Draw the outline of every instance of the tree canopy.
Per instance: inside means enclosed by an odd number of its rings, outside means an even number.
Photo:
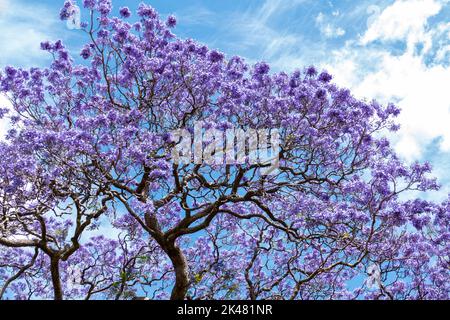
[[[422,200],[420,193],[439,188],[428,163],[407,164],[396,155],[385,135],[400,128],[394,118],[401,112],[396,106],[358,99],[332,81],[332,76],[311,66],[291,73],[272,71],[266,62],[250,64],[238,56],[228,56],[190,39],[182,39],[171,33],[177,22],[173,15],[164,20],[150,5],[141,4],[135,14],[122,7],[115,16],[110,0],[84,0],[83,5],[91,16],[82,26],[87,42],[80,53],[72,57],[61,41],[41,43],[41,47],[52,56],[52,64],[46,68],[27,69],[8,66],[0,74],[0,92],[8,97],[12,107],[1,109],[0,115],[12,125],[0,147],[0,298],[32,299],[131,299],[137,296],[162,299],[448,299],[450,294],[449,259],[449,230],[450,204]],[[247,160],[242,163],[174,163],[172,150],[179,142],[171,133],[179,129],[191,130],[199,121],[205,127],[222,131],[232,127],[245,130],[275,128],[279,130],[279,167],[275,174],[265,175],[261,171],[268,165]],[[60,14],[63,20],[70,19],[74,3],[67,0]]]

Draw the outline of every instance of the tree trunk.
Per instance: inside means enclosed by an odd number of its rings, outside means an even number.
[[[171,260],[174,270],[176,278],[174,287],[173,287],[171,295],[171,300],[183,300],[186,298],[187,292],[189,285],[189,277],[188,264],[186,258],[181,250],[177,245],[173,243],[168,245],[165,250]]]
[[[59,263],[60,259],[57,257],[50,257],[51,265],[50,263],[52,281],[54,292],[54,300],[63,300],[63,293],[61,283],[60,274]]]
[[[169,240],[165,238],[163,233],[162,233],[157,220],[152,214],[146,212],[145,219],[145,225],[151,230],[150,233],[170,259],[175,273],[175,284],[171,293],[171,300],[184,300],[186,297],[189,284],[189,272],[187,260],[181,249],[176,245],[175,240]]]

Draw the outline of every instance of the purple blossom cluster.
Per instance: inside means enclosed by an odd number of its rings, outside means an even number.
[[[170,31],[176,24],[176,17],[161,18],[153,7],[141,3],[136,13],[138,21],[130,23],[131,11],[125,7],[118,10],[120,17],[115,17],[110,0],[83,0],[84,9],[92,11],[94,26],[84,24],[88,42],[73,58],[61,41],[41,43],[41,48],[54,57],[49,67],[27,69],[8,66],[0,74],[0,92],[9,98],[12,109],[0,109],[0,118],[8,119],[12,125],[0,147],[0,298],[31,299],[131,299],[143,293],[151,299],[449,299],[450,200],[436,203],[418,199],[404,200],[409,191],[421,193],[439,188],[428,163],[405,164],[395,153],[384,135],[399,128],[394,118],[401,112],[396,106],[358,100],[348,90],[333,83],[331,75],[312,66],[291,73],[273,72],[267,63],[248,64],[242,57],[229,57],[192,40],[178,38]],[[280,128],[279,173],[269,176],[262,175],[265,164],[216,165],[174,164],[171,151],[177,142],[170,139],[170,131],[192,127],[201,120],[205,127],[219,129],[233,126],[246,129]],[[359,279],[370,276],[374,265],[380,274],[375,287]],[[61,12],[61,19],[67,19],[73,2],[67,0]]]

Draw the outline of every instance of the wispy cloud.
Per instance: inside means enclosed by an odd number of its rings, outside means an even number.
[[[8,6],[8,2],[10,1],[7,0],[0,0],[0,16],[4,13]]]
[[[383,41],[406,40],[409,45],[413,45],[419,41],[423,42],[426,36],[424,32],[426,23],[429,18],[437,14],[442,8],[442,3],[434,0],[398,0],[388,7],[374,20],[362,38],[361,41],[364,45],[376,40],[381,40]]]
[[[317,15],[317,16],[315,20],[316,25],[319,29],[322,35],[323,35],[327,38],[337,38],[342,36],[346,33],[344,29],[340,27],[336,26],[332,23],[330,22],[330,18],[321,12]],[[339,16],[339,11],[333,11],[331,15],[335,17]]]
[[[442,8],[442,2],[431,0],[410,0],[406,1],[397,1],[383,10],[359,40],[348,42],[345,47],[333,53],[327,67],[333,70],[339,82],[350,86],[359,97],[376,98],[382,102],[396,102],[403,110],[399,120],[402,126],[396,146],[398,152],[410,160],[420,158],[426,146],[439,138],[439,148],[445,152],[450,152],[450,93],[447,86],[450,81],[450,67],[435,60],[430,55],[432,47],[445,48],[450,42],[450,38],[441,37],[443,33],[450,30],[450,26],[445,23],[429,26],[428,22],[431,17],[439,13]],[[389,45],[378,46],[369,44],[375,41],[389,42],[394,41],[406,44],[404,51],[396,51]]]
[[[9,64],[14,64],[24,66],[29,66],[37,63],[47,56],[40,50],[40,42],[46,39],[51,39],[55,38],[55,26],[58,21],[55,12],[49,10],[44,6],[37,3],[23,2],[19,0],[0,0],[0,63],[0,67]]]
[[[34,3],[25,2],[18,0],[0,0],[0,69],[7,65],[14,65],[24,67],[36,66],[41,64],[48,58],[47,54],[40,50],[40,42],[49,39],[55,39],[56,35],[54,31],[58,21],[54,11],[48,10],[45,6]],[[4,137],[7,131],[10,127],[9,122],[4,119],[0,119],[0,140]],[[10,108],[10,104],[8,100],[5,96],[0,95],[0,108]]]
[[[258,11],[256,15],[256,19],[262,23],[260,24],[267,24],[268,21],[275,16],[285,13],[286,11],[294,8],[301,4],[308,2],[307,0],[294,0],[290,1],[280,0],[266,0]]]
[[[203,6],[197,6],[193,7],[189,6],[184,9],[180,11],[176,12],[177,18],[180,24],[187,26],[196,25],[207,26],[213,24],[216,20],[216,13],[207,8]]]
[[[305,0],[286,1],[282,0],[267,0],[257,7],[250,7],[246,10],[241,12],[235,12],[234,16],[224,27],[234,40],[228,45],[230,49],[244,54],[248,53],[247,57],[270,61],[274,69],[280,69],[284,67],[284,62],[291,60],[286,57],[294,57],[308,41],[305,35],[294,31],[306,23],[298,18],[291,13],[300,11],[302,18],[317,5],[317,1]],[[297,55],[296,60],[298,66],[302,65],[301,60]],[[280,25],[286,26],[280,29]]]

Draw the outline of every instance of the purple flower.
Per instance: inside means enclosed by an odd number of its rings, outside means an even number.
[[[96,0],[83,0],[83,6],[88,9],[94,9],[96,2]]]
[[[138,8],[138,15],[142,17],[149,18],[156,18],[157,15],[156,12],[151,6],[141,3]]]
[[[98,37],[103,39],[107,39],[110,33],[108,30],[104,29],[103,29],[99,31],[98,31],[97,35]]]
[[[221,53],[217,51],[214,50],[210,52],[209,56],[209,60],[214,63],[220,62],[224,59],[224,55]]]
[[[323,72],[319,75],[318,80],[323,82],[326,83],[330,82],[332,80],[332,76],[327,72],[325,71]]]
[[[57,40],[54,45],[54,47],[53,45],[54,50],[58,51],[63,49],[64,47],[64,46],[61,40]]]
[[[390,105],[389,103],[386,109],[386,112],[391,115],[394,115],[392,116],[396,117],[401,114],[401,109],[399,108],[395,105],[391,103]]]
[[[260,76],[268,74],[270,70],[270,66],[266,63],[264,62],[260,62],[255,65],[255,74]]]
[[[121,17],[125,18],[129,18],[131,16],[131,12],[129,8],[127,7],[122,7],[119,12],[120,12]]]
[[[108,26],[111,20],[109,19],[107,15],[102,15],[104,16],[101,16],[99,20],[100,22],[100,26],[104,27]]]
[[[63,7],[60,11],[60,19],[63,20],[67,20],[73,15],[74,11],[74,3],[70,0],[66,0]]]
[[[138,23],[133,24],[133,28],[138,32],[140,32],[142,28],[142,27],[141,23],[137,22]]]
[[[112,5],[111,0],[99,0],[98,9],[100,13],[104,16],[108,15],[110,13],[112,9]]]
[[[162,140],[166,143],[174,142],[173,141],[173,139],[171,134],[169,133],[164,133],[162,136]]]
[[[9,113],[10,110],[7,108],[0,108],[0,119],[3,119],[5,115]]]
[[[69,58],[69,53],[66,51],[59,51],[59,55],[62,60],[68,60]]]
[[[307,68],[306,73],[308,76],[313,77],[317,75],[317,71],[315,67],[313,66],[311,66]]]
[[[319,89],[316,93],[316,97],[319,99],[323,99],[325,98],[327,93],[326,92],[324,89]]]
[[[17,70],[13,67],[11,66],[7,66],[5,69],[6,74],[9,78],[13,78],[17,74]]]
[[[129,45],[128,45],[124,47],[124,51],[126,54],[135,58],[140,58],[142,55],[140,51],[137,47]]]
[[[123,42],[127,39],[128,35],[128,31],[127,29],[122,27],[122,28],[119,29],[114,36],[113,39],[118,42]]]
[[[296,70],[292,75],[289,82],[289,86],[292,88],[295,88],[299,86],[300,80],[300,75],[301,75],[300,71]]]
[[[80,54],[80,56],[84,59],[88,59],[91,55],[91,53],[90,46],[86,45],[87,46],[84,46]]]
[[[176,26],[177,21],[175,16],[171,15],[167,18],[166,24],[168,26],[166,27],[173,28]]]
[[[40,45],[41,49],[47,51],[51,50],[52,46],[51,46],[50,42],[46,41],[44,43],[43,41]]]

